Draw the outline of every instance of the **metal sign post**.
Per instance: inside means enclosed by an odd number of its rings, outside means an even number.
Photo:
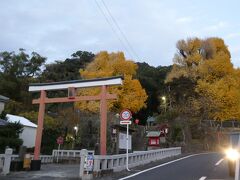
[[[128,147],[129,137],[128,139],[129,133],[129,124],[131,124],[131,121],[130,120],[132,116],[131,112],[127,109],[126,109],[124,110],[120,113],[121,122],[120,120],[120,124],[123,125],[127,125],[127,129],[126,142],[126,167],[127,171],[131,171],[130,170],[128,166],[129,159],[128,154]]]
[[[126,141],[127,145],[126,154],[126,167],[127,171],[130,171],[128,165],[129,158],[128,155],[128,143],[129,139],[128,141],[129,129],[129,124],[127,124],[127,132]]]
[[[57,164],[58,162],[59,152],[61,144],[58,144],[57,159]]]
[[[59,152],[61,144],[63,144],[64,140],[63,137],[59,136],[57,139],[58,148],[57,155],[57,164],[58,162]]]

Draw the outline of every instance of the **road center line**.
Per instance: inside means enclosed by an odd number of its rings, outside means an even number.
[[[218,166],[224,159],[223,158],[219,160],[215,165],[216,166]]]
[[[200,180],[204,180],[208,177],[204,176],[199,179]]]
[[[212,154],[210,153],[202,153],[198,154],[195,154],[183,157],[169,162],[161,164],[157,166],[151,167],[153,168],[146,169],[137,173],[130,175],[129,176],[118,179],[119,180],[124,180],[138,175],[151,170],[164,166],[178,161],[189,158],[194,156],[206,154]]]

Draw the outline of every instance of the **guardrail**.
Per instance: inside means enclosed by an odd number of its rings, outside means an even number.
[[[4,163],[5,155],[6,154],[0,154],[0,173],[2,171]],[[11,161],[13,161],[19,157],[18,155],[11,155]]]
[[[53,150],[52,155],[40,155],[41,163],[45,164],[49,163],[53,163],[55,159],[57,156],[58,154],[59,158],[65,159],[72,158],[77,158],[75,159],[79,158],[80,160],[80,154],[81,150]],[[4,164],[4,160],[5,154],[0,154],[0,172],[2,169]],[[11,161],[17,160],[19,157],[19,155],[13,155],[15,154],[11,155]],[[94,154],[94,151],[88,151],[93,154]],[[33,159],[33,157],[35,156],[31,155],[31,159]]]
[[[12,161],[18,158],[20,156],[18,155],[11,155],[11,159]],[[0,160],[4,161],[2,160],[4,160],[5,154],[0,154]]]
[[[132,168],[137,166],[146,164],[151,162],[169,157],[176,156],[181,154],[181,147],[178,147],[174,148],[170,148],[154,150],[146,151],[138,151],[131,153],[129,153],[129,168]],[[96,175],[100,172],[104,170],[112,170],[115,172],[121,171],[125,169],[126,167],[126,154],[110,155],[104,155],[106,156],[98,155],[94,155],[94,152],[95,151],[89,151],[90,155],[92,153],[94,156],[94,165],[93,170]],[[53,163],[54,158],[56,157],[58,152],[59,157],[67,157],[65,158],[73,157],[78,158],[82,157],[80,155],[81,151],[79,150],[54,150],[52,155],[40,155],[40,158],[42,163]],[[0,154],[0,171],[3,167],[4,158],[5,154]],[[11,161],[16,160],[19,156],[17,155],[11,155]],[[33,159],[33,155],[31,155],[31,159]]]
[[[53,156],[51,155],[40,155],[41,163],[45,164],[49,163],[53,163]],[[2,170],[4,164],[5,154],[0,154],[0,170]],[[17,160],[19,157],[19,155],[11,155],[11,161]],[[33,155],[29,156],[31,157],[32,160],[34,156]]]
[[[53,163],[53,156],[51,155],[40,155],[41,163],[45,164],[49,163]],[[31,156],[31,159],[33,159],[33,156]]]
[[[176,156],[181,154],[181,147],[178,147],[174,148],[170,148],[154,150],[146,151],[142,151],[131,153],[129,155],[129,168],[132,168],[137,166],[146,164],[151,162],[169,157]],[[123,154],[119,155],[105,155],[107,156],[95,155],[94,158],[94,172],[97,173],[102,171],[103,170],[112,170],[115,172],[124,170],[126,167],[126,154]]]
[[[71,157],[76,158],[74,157],[80,158],[80,156],[81,150],[58,150],[54,149],[52,153],[53,158],[54,157],[57,157],[57,154],[59,158],[66,158]],[[94,151],[93,150],[89,150],[88,152],[94,155]]]
[[[80,154],[81,150],[58,150],[54,149],[52,153],[52,156],[55,157],[59,156],[60,157],[80,157]]]

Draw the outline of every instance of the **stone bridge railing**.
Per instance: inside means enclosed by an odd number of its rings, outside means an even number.
[[[137,166],[146,164],[151,162],[169,157],[176,156],[181,154],[181,147],[177,147],[173,148],[170,148],[154,150],[146,151],[138,151],[131,153],[129,153],[129,168],[132,168]],[[99,155],[94,155],[94,152],[85,150],[87,152],[93,155],[94,157],[94,165],[93,170],[95,175],[97,175],[102,171],[107,170],[111,170],[114,172],[121,171],[125,169],[126,167],[126,154],[112,155],[107,155],[103,156]],[[75,150],[54,150],[52,155],[41,155],[40,158],[42,163],[53,163],[56,158],[57,154],[61,159],[61,157],[70,158],[72,157],[81,159],[85,160],[85,155],[79,150],[73,151]],[[5,154],[0,154],[0,173],[3,166],[4,158]],[[19,155],[10,155],[12,161],[17,159]],[[85,163],[81,163],[81,169],[84,169],[83,164]],[[33,159],[33,156],[30,157]]]
[[[53,163],[57,156],[58,154],[59,159],[64,159],[75,158],[80,160],[80,154],[81,150],[53,150],[52,155],[40,155],[41,163],[45,164],[49,163]],[[2,169],[4,164],[4,159],[5,155],[4,154],[0,154],[0,173]],[[11,161],[17,160],[19,157],[19,155],[13,154],[9,156],[11,156]],[[94,151],[88,151],[93,154],[94,154]],[[30,155],[31,159],[33,159],[33,155]]]
[[[61,159],[61,157],[64,158],[69,158],[67,157],[72,158],[76,158],[74,157],[80,158],[80,156],[81,150],[58,150],[54,149],[52,153],[53,158],[54,157],[57,157],[57,154]],[[88,150],[89,153],[94,154],[94,151]]]
[[[129,168],[135,167],[137,166],[146,164],[151,162],[169,157],[176,156],[181,154],[181,147],[178,147],[174,148],[170,148],[154,150],[146,151],[139,151],[132,153],[129,154]],[[112,170],[115,172],[123,170],[126,168],[126,154],[122,154],[118,155],[105,155],[107,156],[95,155],[94,158],[94,172],[97,173],[102,171],[103,170]]]
[[[49,163],[53,163],[53,156],[49,155],[40,155],[41,163],[45,164]],[[4,154],[0,154],[0,173],[2,169],[4,164],[4,159],[5,155]],[[13,154],[12,156],[11,154],[11,161],[17,160],[19,157],[19,155],[17,155]],[[32,158],[30,159],[33,159],[33,155],[29,156]]]

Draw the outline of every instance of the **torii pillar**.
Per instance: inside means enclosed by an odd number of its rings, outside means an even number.
[[[29,91],[34,92],[40,92],[40,99],[33,99],[33,104],[39,104],[38,124],[36,138],[35,143],[34,156],[34,160],[39,160],[39,158],[41,147],[42,133],[44,120],[45,108],[45,104],[50,103],[73,102],[81,101],[85,100],[88,101],[95,100],[100,100],[100,155],[106,155],[107,132],[106,127],[107,129],[107,99],[115,99],[118,97],[114,94],[107,94],[107,86],[116,85],[122,85],[122,76],[117,76],[119,77],[103,78],[99,79],[81,80],[68,81],[49,83],[40,83],[30,84]],[[75,96],[75,90],[78,88],[90,88],[92,87],[101,87],[101,93],[96,96]],[[68,89],[68,97],[58,98],[47,98],[46,91],[57,90],[62,90],[64,89]]]

